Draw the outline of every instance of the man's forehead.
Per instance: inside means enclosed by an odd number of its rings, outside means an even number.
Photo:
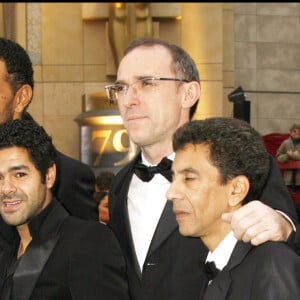
[[[171,68],[170,69],[171,61],[171,57],[164,48],[161,47],[161,50],[155,52],[153,48],[145,47],[140,47],[133,50],[126,55],[121,61],[118,70],[117,75],[118,81],[120,80],[124,81],[130,79],[130,80],[148,76],[165,77],[170,74]]]
[[[5,77],[7,74],[7,70],[5,62],[3,62],[0,58],[0,79],[5,79]]]

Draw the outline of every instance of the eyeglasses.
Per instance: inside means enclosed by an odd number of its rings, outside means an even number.
[[[128,91],[129,87],[135,87],[135,89],[136,93],[145,94],[149,93],[156,89],[158,85],[156,81],[171,81],[186,82],[190,82],[186,79],[174,78],[150,77],[143,77],[145,78],[141,78],[134,82],[129,85],[118,83],[110,85],[105,86],[106,93],[110,103],[114,103],[126,96],[126,95]]]

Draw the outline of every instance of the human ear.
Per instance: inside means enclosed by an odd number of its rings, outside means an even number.
[[[15,106],[14,110],[15,114],[22,114],[23,112],[30,103],[31,102],[33,93],[32,88],[30,85],[26,84],[24,85],[22,85],[18,90],[15,96]]]
[[[228,203],[231,207],[234,207],[238,205],[241,205],[242,202],[245,198],[248,193],[250,186],[249,181],[247,177],[243,175],[240,175],[232,179],[232,188]]]
[[[46,184],[47,188],[51,189],[53,186],[55,182],[56,176],[56,166],[54,163],[52,166],[48,168],[46,175]]]
[[[182,103],[182,107],[184,108],[188,108],[192,107],[195,103],[200,97],[201,91],[200,85],[197,81],[193,81],[191,82],[185,83],[185,96]]]

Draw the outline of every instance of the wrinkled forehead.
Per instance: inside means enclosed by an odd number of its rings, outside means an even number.
[[[118,69],[117,76],[117,81],[129,81],[137,79],[141,77],[148,76],[165,77],[170,75],[174,75],[171,70],[171,66],[172,58],[171,54],[168,49],[160,45],[153,46],[141,46],[130,51],[121,61]]]

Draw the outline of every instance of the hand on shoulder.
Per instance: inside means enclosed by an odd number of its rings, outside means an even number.
[[[245,242],[250,242],[254,245],[258,245],[268,241],[286,241],[293,229],[291,223],[279,212],[257,200],[255,200],[248,203],[233,213],[227,213],[222,215],[222,219],[226,222],[231,224],[232,229],[236,238]]]

